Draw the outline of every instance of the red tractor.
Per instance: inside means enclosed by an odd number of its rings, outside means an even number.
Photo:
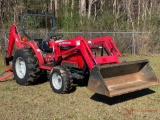
[[[39,77],[43,71],[50,71],[49,79],[52,90],[57,93],[65,93],[70,92],[72,87],[74,79],[82,79],[88,81],[88,89],[96,93],[102,94],[111,97],[135,91],[150,87],[159,83],[159,82],[154,72],[150,66],[148,60],[144,60],[129,62],[120,62],[118,57],[122,57],[121,53],[114,42],[111,37],[107,36],[96,38],[91,40],[87,40],[82,36],[74,38],[63,40],[59,35],[55,35],[54,21],[54,17],[50,15],[40,14],[25,14],[22,19],[22,30],[27,39],[22,40],[20,35],[15,24],[11,26],[8,47],[8,53],[5,60],[7,66],[11,61],[13,66],[5,71],[13,71],[14,78],[18,84],[23,85],[28,85],[36,82]],[[52,29],[52,33],[48,36],[46,40],[42,39],[33,39],[26,33],[25,28],[24,19],[29,16],[36,16],[47,17],[51,18],[53,27]],[[14,55],[12,54],[14,43],[16,46],[16,50]],[[1,80],[7,78],[13,74],[5,75]]]

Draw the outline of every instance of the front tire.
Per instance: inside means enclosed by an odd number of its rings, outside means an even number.
[[[71,79],[69,74],[67,70],[63,67],[59,66],[55,66],[50,75],[50,79],[49,79],[52,90],[56,93],[61,94],[70,92],[70,91],[72,87],[72,79]]]
[[[38,61],[33,50],[29,48],[24,48],[16,51],[14,56],[13,59],[13,67],[12,65],[14,77],[17,83],[21,85],[27,85],[35,83],[40,74],[40,70],[38,65]]]

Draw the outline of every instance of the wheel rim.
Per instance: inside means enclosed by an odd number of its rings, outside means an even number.
[[[26,65],[24,59],[22,57],[18,57],[16,60],[15,67],[16,72],[18,77],[21,79],[23,79],[25,77],[26,73]]]
[[[56,73],[53,73],[52,78],[52,83],[55,89],[59,90],[62,86],[62,80],[61,76]]]

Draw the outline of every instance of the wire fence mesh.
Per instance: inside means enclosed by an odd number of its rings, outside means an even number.
[[[62,34],[63,36],[62,40],[63,39],[67,39],[79,36],[83,36],[88,40],[90,40],[94,38],[105,36],[111,36],[115,42],[122,53],[123,54],[133,54],[131,55],[140,54],[145,54],[152,53],[150,54],[156,53],[160,53],[160,35],[159,33],[143,32],[56,32],[56,34]],[[8,46],[9,32],[4,31],[0,31],[0,54],[3,55],[6,53],[6,50]],[[40,39],[40,38],[45,40],[47,37],[49,33],[43,30],[38,32],[32,31],[28,32],[29,35],[34,39]],[[24,36],[20,33],[22,37]]]

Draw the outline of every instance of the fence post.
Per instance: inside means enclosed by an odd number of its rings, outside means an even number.
[[[132,32],[132,55],[135,55],[136,44],[135,43],[135,32]]]

